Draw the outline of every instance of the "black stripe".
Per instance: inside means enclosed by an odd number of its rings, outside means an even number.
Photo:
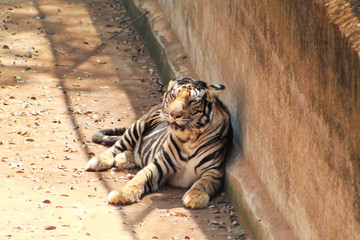
[[[212,107],[213,103],[211,102],[207,102],[206,107],[207,105],[208,109],[207,114],[211,113],[212,111]]]
[[[116,146],[119,145],[117,146],[121,148],[118,150],[123,151],[127,150],[127,148],[122,139],[121,138],[118,142],[118,144],[116,144]]]
[[[158,187],[159,187],[163,177],[163,172],[160,166],[156,160],[155,159],[154,163],[157,168],[159,173],[159,177],[158,182],[157,181]]]
[[[124,150],[122,149],[121,148],[121,147],[117,145],[113,146],[119,151],[122,152]]]
[[[130,145],[132,149],[135,145],[135,143],[130,134],[129,131],[124,135],[123,134],[124,140],[128,141],[127,142],[129,146]]]
[[[150,175],[147,180],[146,185],[146,186],[148,189],[147,193],[148,192],[149,192],[153,190],[152,184],[153,174],[151,170],[149,170],[150,174]]]
[[[200,162],[195,168],[195,170],[202,165],[207,162],[215,158],[215,156],[217,152],[218,151],[216,151],[212,153],[203,158]]]
[[[147,119],[146,127],[144,128],[147,128],[148,130],[148,128],[152,129],[154,128],[161,123],[160,119],[159,118],[159,114],[157,114],[152,117],[153,118]]]
[[[132,146],[134,149],[138,141],[138,138],[135,137],[134,130],[136,127],[135,125],[134,125],[131,130],[131,131],[128,132],[131,134],[129,134],[131,138],[132,142]]]
[[[137,130],[138,124],[134,124],[132,130],[134,131],[132,131],[136,140],[140,139],[139,138],[139,135]]]
[[[186,161],[188,160],[181,155],[181,150],[180,148],[175,141],[172,135],[170,133],[170,140],[173,145],[175,148],[178,155],[180,159],[180,160],[185,161]]]
[[[160,133],[162,134],[158,137],[158,146],[157,144],[156,148],[157,146],[156,151],[159,151],[162,146],[163,146],[167,139],[168,131],[164,131]]]
[[[139,151],[140,155],[143,155],[143,153],[149,153],[150,151],[150,149],[152,145],[150,141],[145,141],[145,138],[142,142],[141,140],[141,144],[140,142],[138,153]]]
[[[166,162],[170,165],[174,172],[177,172],[176,168],[173,162],[172,161],[171,157],[169,155],[165,150],[164,152],[164,156],[166,160]]]
[[[140,156],[142,156],[141,161],[142,159],[142,166],[140,167],[144,167],[151,161],[148,161],[152,158],[149,156],[152,156],[152,152],[150,151],[144,153]]]
[[[171,172],[170,171],[169,167],[167,163],[167,161],[162,161],[162,162],[166,168],[165,171],[167,173]],[[166,173],[166,175],[167,175],[167,174]]]
[[[146,183],[146,186],[144,186],[148,189],[144,192],[151,192],[152,191],[152,187],[150,182],[148,180]]]
[[[169,148],[170,152],[173,157],[173,159],[176,163],[177,162],[177,158],[175,156],[173,149],[170,145],[169,143]],[[172,160],[169,164],[170,164],[174,171],[175,173],[177,171],[176,168],[175,164],[174,164]],[[176,152],[176,149],[175,150]]]
[[[153,157],[156,152],[159,152],[159,149],[163,146],[165,139],[166,141],[167,132],[162,130],[154,134],[150,134],[152,135],[147,136],[141,141],[138,152],[139,152],[142,157],[143,166],[145,166],[150,162],[152,161]]]
[[[215,170],[219,172],[223,172],[224,168],[224,164],[222,163],[219,164],[218,162],[217,164],[211,165],[206,168],[202,170],[202,172],[206,172],[210,170]],[[214,176],[213,178],[215,178]]]
[[[215,144],[217,145],[219,141],[219,139],[217,138],[212,138],[209,140],[208,141],[208,137],[205,142],[205,143],[198,147],[196,151],[193,155],[189,156],[189,160],[190,159],[198,155],[201,150],[206,147],[210,147],[208,146]],[[213,135],[212,137],[214,137]]]

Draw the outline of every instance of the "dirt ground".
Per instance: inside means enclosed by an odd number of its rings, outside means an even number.
[[[131,28],[111,40],[111,36],[130,21],[120,3],[110,0],[95,1],[51,0],[1,0],[0,5],[1,26],[0,31],[0,177],[1,184],[0,189],[0,239],[248,239],[225,195],[220,194],[212,200],[209,208],[201,210],[191,210],[183,208],[181,199],[186,190],[166,187],[143,198],[140,203],[126,206],[109,205],[106,200],[109,192],[119,187],[131,179],[135,172],[113,170],[98,173],[84,171],[85,164],[91,157],[105,150],[105,147],[91,143],[91,135],[99,129],[113,127],[128,126],[154,105],[160,102],[162,88],[156,69],[140,36]]]

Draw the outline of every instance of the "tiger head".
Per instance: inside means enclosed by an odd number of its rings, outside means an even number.
[[[193,129],[200,129],[206,127],[211,121],[213,117],[213,105],[216,100],[217,102],[217,96],[226,88],[222,85],[208,85],[204,82],[195,80],[191,78],[177,78],[169,82],[168,88],[163,97],[161,119],[169,126],[173,129],[182,131],[186,129],[190,130]]]

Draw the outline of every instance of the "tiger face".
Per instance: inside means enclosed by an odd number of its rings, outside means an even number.
[[[212,110],[213,103],[216,99],[217,95],[222,92],[225,88],[223,85],[208,85],[204,82],[195,80],[190,78],[179,78],[171,81],[165,94],[163,100],[161,117],[164,122],[173,129],[182,131],[186,129],[192,130],[197,129],[201,129],[210,123],[213,117]]]

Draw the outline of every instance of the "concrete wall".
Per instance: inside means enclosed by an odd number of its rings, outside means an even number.
[[[359,61],[360,47],[360,3],[356,0],[335,0],[331,1],[309,0],[286,1],[276,0],[254,0],[250,1],[238,0],[207,1],[203,0],[158,0],[185,49],[194,69],[202,80],[213,83],[224,83],[227,89],[222,99],[230,107],[236,140],[240,143],[242,150],[242,159],[250,162],[267,190],[272,201],[282,214],[295,234],[300,239],[358,239],[360,235],[360,69]]]

